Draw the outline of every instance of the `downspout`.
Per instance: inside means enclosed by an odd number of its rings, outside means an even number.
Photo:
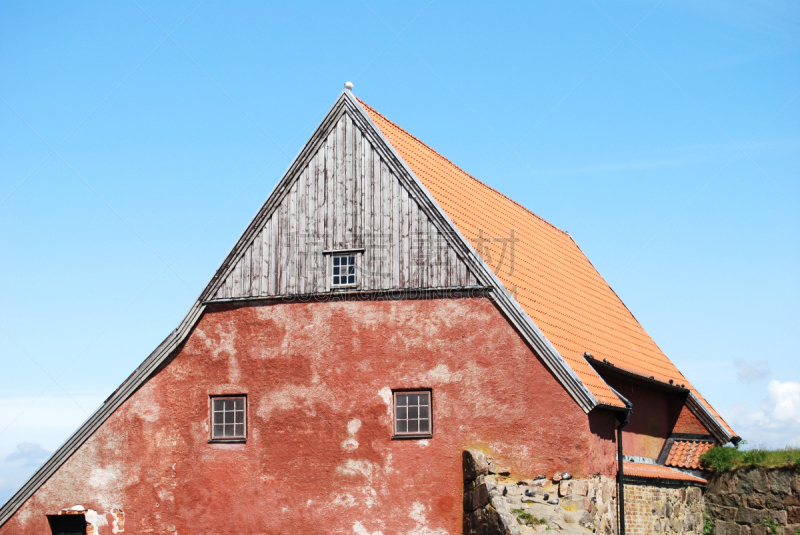
[[[625,402],[626,406],[625,410],[616,413],[616,417],[619,422],[617,427],[618,471],[618,509],[619,535],[625,535],[625,515],[624,490],[623,451],[622,430],[629,422],[632,411],[632,403],[620,395],[621,399]]]

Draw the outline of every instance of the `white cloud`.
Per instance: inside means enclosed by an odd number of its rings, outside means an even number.
[[[105,397],[103,393],[74,393],[69,396],[15,397],[0,396],[0,468],[0,504],[4,503],[35,471],[44,462],[49,458],[50,452],[58,448],[102,402]]]
[[[737,404],[727,413],[727,419],[737,432],[752,446],[764,445],[770,447],[778,448],[787,446],[800,447],[800,382],[772,380],[767,386],[767,395],[758,408],[752,408],[746,403]]]
[[[740,381],[747,382],[756,381],[767,377],[770,373],[769,363],[765,360],[758,361],[752,363],[738,359],[734,361],[734,363],[737,369],[737,376]]]
[[[22,460],[25,465],[29,465],[38,466],[51,455],[52,452],[45,450],[40,444],[31,442],[24,442],[17,445],[15,450],[5,458],[5,462],[14,462]]]

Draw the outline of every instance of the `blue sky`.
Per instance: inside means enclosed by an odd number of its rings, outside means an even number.
[[[471,3],[428,0],[386,4],[370,1],[273,5],[217,1],[160,3],[137,0],[102,3],[0,3],[0,361],[0,501],[4,500],[131,372],[178,323],[348,79],[359,97],[470,172],[570,233],[664,351],[752,445],[800,444],[800,236],[800,7],[790,3],[654,1],[647,2]]]

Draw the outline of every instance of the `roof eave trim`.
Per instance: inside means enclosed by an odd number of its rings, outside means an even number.
[[[699,478],[690,480],[691,479],[676,478],[627,475],[623,475],[623,479],[625,483],[644,485],[660,485],[676,487],[695,486],[707,486],[708,482]]]
[[[686,405],[691,411],[721,444],[726,444],[738,437],[727,431],[725,427],[707,407],[698,399],[694,393],[690,391],[686,401]]]
[[[505,287],[499,279],[474,249],[391,143],[354,96],[346,91],[345,96],[349,106],[355,111],[377,136],[376,140],[388,153],[396,167],[402,170],[420,197],[439,219],[439,223],[444,226],[443,231],[457,242],[457,249],[464,255],[463,260],[483,284],[491,288],[491,297],[530,346],[534,348],[552,373],[556,376],[582,409],[588,413],[599,404],[598,400],[579,378],[574,371]]]

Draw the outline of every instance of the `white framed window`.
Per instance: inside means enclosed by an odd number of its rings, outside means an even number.
[[[432,438],[433,429],[432,408],[432,398],[430,390],[418,390],[414,391],[393,391],[394,407],[394,438]]]
[[[353,253],[347,253],[345,254],[333,254],[330,259],[331,271],[331,288],[339,288],[354,287],[358,285],[358,273],[357,254]]]
[[[247,437],[246,396],[211,396],[211,441],[244,441]]]

